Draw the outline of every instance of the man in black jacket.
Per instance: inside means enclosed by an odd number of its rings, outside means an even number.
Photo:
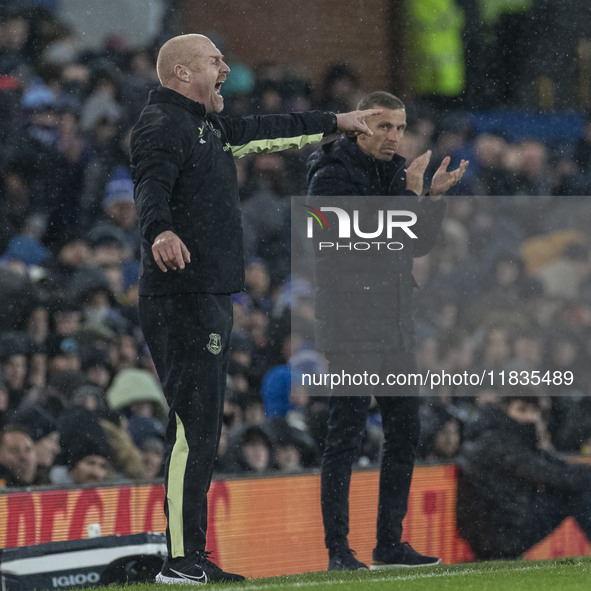
[[[231,293],[244,289],[242,233],[234,158],[250,153],[297,148],[339,131],[372,133],[363,121],[375,111],[338,114],[317,112],[259,117],[225,118],[217,115],[224,107],[220,89],[230,71],[217,47],[205,36],[194,34],[172,38],[161,47],[157,61],[157,71],[162,87],[150,93],[149,100],[131,134],[131,159],[141,237],[140,299],[139,308],[141,326],[170,408],[166,437],[167,451],[165,472],[168,557],[156,580],[165,583],[196,583],[240,580],[244,578],[221,570],[209,560],[206,550],[207,496],[221,429],[232,315]]]
[[[515,559],[554,530],[567,517],[572,515],[591,541],[591,466],[577,463],[570,464],[550,450],[543,449],[539,436],[542,417],[539,401],[533,389],[515,385],[499,402],[484,405],[464,431],[466,439],[457,460],[460,470],[458,478],[457,521],[459,533],[470,545],[478,560]]]
[[[399,248],[390,252],[317,252],[315,262],[316,288],[315,298],[317,347],[326,353],[331,374],[354,373],[379,375],[416,373],[412,293],[416,285],[412,275],[412,258],[427,254],[435,244],[444,216],[445,204],[440,197],[462,177],[468,163],[462,160],[459,169],[447,172],[450,158],[445,158],[433,178],[430,194],[422,199],[424,173],[431,155],[430,150],[406,166],[404,158],[397,154],[406,126],[406,114],[403,102],[387,92],[373,92],[360,102],[359,108],[381,108],[382,112],[366,120],[374,135],[343,136],[313,153],[309,160],[309,197],[309,203],[325,204],[329,195],[331,206],[353,195],[360,209],[368,208],[374,200],[377,206],[417,215],[411,234],[399,228],[395,238]],[[329,551],[329,570],[354,570],[368,567],[353,556],[348,544],[349,518],[348,499],[352,465],[357,455],[370,404],[371,395],[375,395],[381,414],[385,440],[381,465],[376,545],[371,569],[438,564],[440,559],[422,555],[400,540],[419,434],[418,386],[361,388],[347,384],[332,395],[329,404],[328,432],[322,462],[321,496],[326,545]]]

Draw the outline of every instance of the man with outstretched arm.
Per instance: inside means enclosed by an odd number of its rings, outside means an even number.
[[[139,315],[141,326],[170,408],[166,437],[165,477],[168,556],[156,580],[165,583],[196,583],[243,580],[243,576],[225,572],[209,560],[206,549],[207,497],[222,424],[222,411],[228,361],[228,348],[233,316],[231,294],[244,289],[243,241],[234,156],[302,147],[339,131],[372,134],[364,119],[377,110],[338,114],[319,112],[251,117],[219,117],[225,103],[220,90],[230,71],[217,47],[206,36],[191,34],[172,38],[160,48],[156,69],[162,86],[152,92],[131,135],[131,158],[136,202],[142,239],[141,252]]]

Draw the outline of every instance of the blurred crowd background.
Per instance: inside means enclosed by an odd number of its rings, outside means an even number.
[[[108,36],[99,50],[79,48],[79,32],[59,18],[56,2],[4,2],[0,3],[0,417],[0,477],[7,486],[80,484],[121,479],[150,480],[161,476],[167,408],[137,321],[138,233],[128,155],[129,133],[150,91],[158,85],[154,61],[160,44],[172,34],[165,30],[146,46],[132,46],[123,36]],[[520,68],[529,67],[502,56],[508,38],[525,43],[534,30],[518,27],[533,21],[538,2],[498,2],[496,14],[470,12],[479,3],[442,1],[427,14],[448,14],[449,50],[461,49],[463,67],[458,70],[453,54],[438,64],[415,54],[416,88],[406,99],[409,127],[400,153],[410,160],[430,148],[433,152],[431,174],[446,154],[455,168],[462,157],[471,160],[465,177],[448,198],[448,212],[437,248],[415,262],[418,357],[421,370],[457,372],[502,370],[572,372],[571,386],[551,377],[534,389],[545,401],[540,436],[560,453],[591,454],[591,271],[590,260],[591,116],[573,100],[569,110],[539,111],[556,89],[539,78],[532,107],[523,111],[525,89],[519,86]],[[319,466],[326,421],[326,396],[302,388],[293,371],[325,372],[325,366],[310,337],[310,286],[305,277],[292,274],[290,255],[290,196],[306,194],[306,160],[314,146],[301,151],[249,156],[237,161],[243,217],[247,290],[234,296],[235,320],[223,431],[216,470],[218,474],[294,473]],[[295,65],[270,61],[250,66],[231,59],[232,40],[204,30],[228,56],[232,72],[223,88],[227,115],[246,115],[320,109],[341,112],[355,108],[360,96],[377,88],[363,88],[358,70],[345,61],[329,64],[320,85],[313,85]],[[479,387],[446,387],[423,391],[421,457],[424,462],[453,462],[481,404],[494,403],[503,392],[496,381]],[[368,467],[379,461],[381,438],[379,415],[371,414],[358,465]],[[476,72],[477,24],[487,17],[488,51]],[[424,3],[408,1],[417,25]],[[486,62],[490,79],[494,84],[477,83]],[[520,106],[520,112],[491,110],[502,105]],[[435,38],[438,57],[447,41]],[[428,72],[429,68],[446,70],[446,76]]]

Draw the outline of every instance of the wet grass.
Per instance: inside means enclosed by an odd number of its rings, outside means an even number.
[[[535,561],[489,562],[416,568],[406,568],[387,571],[322,572],[248,580],[237,584],[214,584],[213,588],[240,591],[284,591],[310,589],[321,591],[380,591],[403,589],[407,591],[494,591],[498,590],[525,591],[542,591],[547,590],[574,591],[591,589],[591,556],[551,560]],[[173,588],[187,587],[187,585],[172,586],[152,583],[123,586],[112,586],[100,588],[106,591],[162,591]]]

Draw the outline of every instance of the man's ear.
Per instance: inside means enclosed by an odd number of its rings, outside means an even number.
[[[361,144],[363,144],[368,137],[366,134],[362,133],[358,133],[354,134],[356,137],[356,141],[358,145]]]
[[[178,79],[184,82],[188,82],[189,80],[189,72],[187,68],[183,65],[179,64],[176,64],[173,69],[174,76]]]

